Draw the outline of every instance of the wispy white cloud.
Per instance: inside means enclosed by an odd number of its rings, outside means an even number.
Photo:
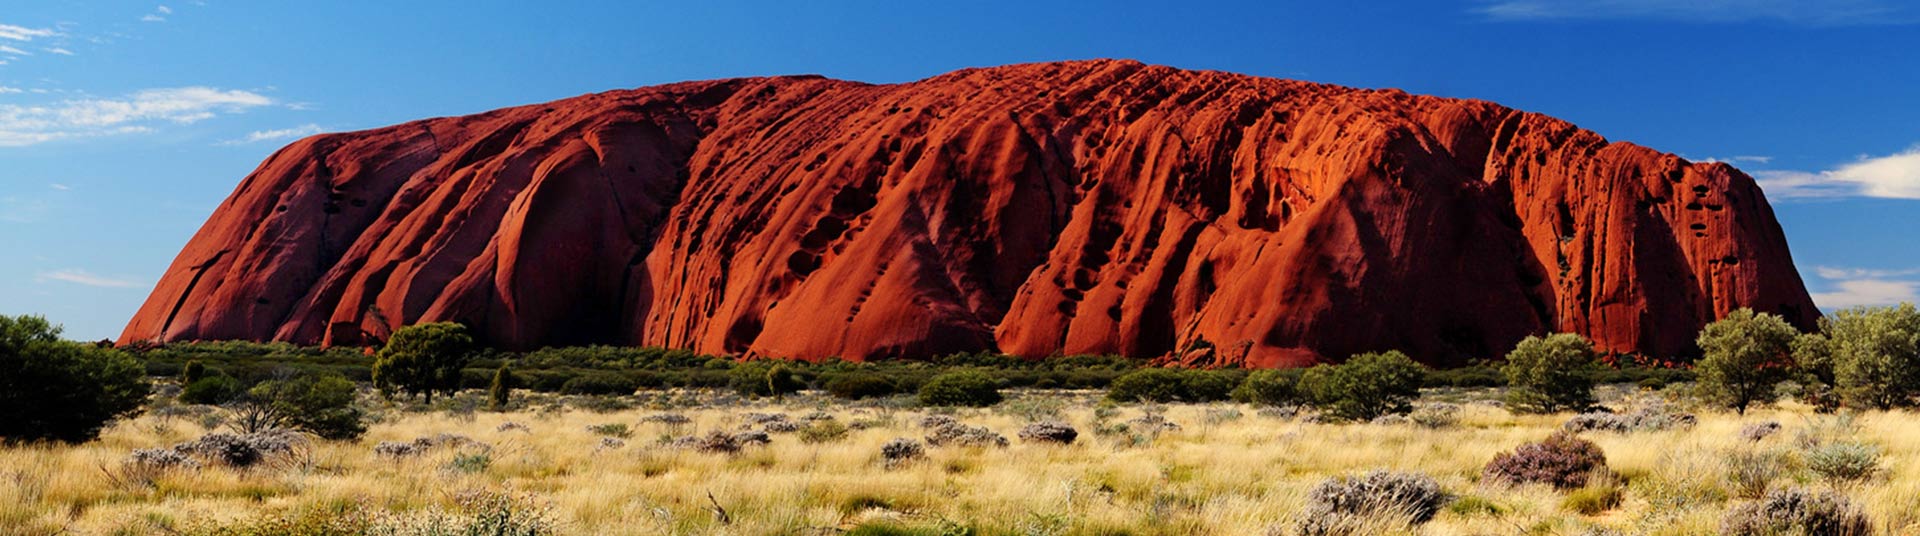
[[[307,124],[291,128],[250,132],[245,138],[223,141],[218,145],[240,145],[256,143],[267,141],[283,140],[304,137],[320,133],[325,130],[317,124]]]
[[[60,35],[57,31],[45,28],[31,28],[4,24],[0,24],[0,39],[25,42],[39,38],[52,37]]]
[[[1492,20],[1507,21],[1603,19],[1641,19],[1701,23],[1730,23],[1764,21],[1803,25],[1832,26],[1907,24],[1920,22],[1920,14],[1899,0],[1525,0],[1483,0],[1472,10]]]
[[[1880,157],[1862,156],[1854,161],[1829,170],[1816,172],[1785,170],[1759,170],[1752,173],[1769,197],[1792,198],[1871,197],[1906,199],[1920,199],[1920,144],[1902,152]]]
[[[65,48],[59,47],[51,47],[42,50],[48,53],[66,56],[73,56],[75,53]]]
[[[1862,306],[1882,306],[1903,303],[1920,303],[1920,282],[1913,281],[1881,280],[1868,279],[1839,281],[1832,284],[1836,289],[1832,291],[1812,293],[1813,301],[1820,307],[1830,309],[1839,309]]]
[[[139,19],[143,22],[164,22],[166,18],[157,14],[148,14]]]
[[[31,56],[31,53],[21,49],[12,46],[0,45],[0,53],[5,53],[20,56]]]
[[[58,281],[95,287],[110,288],[138,288],[145,285],[133,279],[98,276],[81,269],[63,269],[36,274],[37,278],[43,280]]]
[[[238,114],[250,109],[275,104],[272,99],[254,92],[200,87],[186,87],[143,90],[118,99],[77,99],[46,105],[26,106],[0,103],[0,147],[33,145],[56,140],[153,131],[154,123],[188,124],[226,114]]]
[[[55,190],[64,191],[69,191],[72,189],[69,185],[58,183],[50,183],[49,187]]]
[[[21,89],[12,87],[4,86],[0,86],[0,94],[15,94],[24,92]]]
[[[168,14],[172,14],[173,10],[165,5],[160,5],[156,8],[156,12],[163,15]]]
[[[1770,156],[1744,155],[1738,155],[1723,158],[1717,157],[1708,157],[1695,160],[1696,162],[1709,163],[1722,162],[1732,164],[1743,164],[1747,163],[1760,164],[1764,165],[1770,163],[1774,158]]]

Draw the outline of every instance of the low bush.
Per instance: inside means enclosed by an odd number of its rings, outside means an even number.
[[[1298,533],[1308,536],[1376,534],[1429,522],[1452,498],[1431,478],[1421,474],[1375,471],[1356,477],[1340,477],[1323,481],[1310,491],[1306,507],[1302,513]]]
[[[890,468],[925,457],[925,451],[920,442],[907,438],[896,438],[884,444],[881,449],[881,455],[886,465]]]
[[[1864,511],[1843,496],[1832,492],[1815,492],[1799,489],[1771,491],[1761,500],[1741,504],[1729,510],[1722,521],[1721,534],[1729,536],[1781,536],[1794,535],[1817,536],[1867,536],[1873,534],[1871,522]]]
[[[1078,432],[1071,426],[1063,422],[1055,421],[1045,421],[1028,424],[1017,433],[1023,441],[1039,443],[1072,444],[1078,436]]]
[[[1261,406],[1278,407],[1299,405],[1303,402],[1298,389],[1298,384],[1302,373],[1302,369],[1265,369],[1250,372],[1230,395],[1234,401]]]
[[[1871,445],[1849,442],[1824,443],[1811,447],[1803,454],[1808,469],[1823,479],[1833,483],[1847,483],[1861,481],[1870,478],[1879,472],[1881,454],[1879,449]]]
[[[986,373],[974,370],[957,370],[939,375],[925,383],[919,390],[918,397],[920,404],[928,406],[951,406],[984,407],[998,404],[1003,398],[998,389],[997,381]]]
[[[637,383],[625,375],[611,372],[596,372],[574,377],[565,381],[559,390],[564,394],[579,395],[632,395],[639,387]]]
[[[851,400],[889,396],[896,392],[896,387],[893,381],[879,375],[862,373],[845,373],[825,376],[823,388],[834,397]]]
[[[215,405],[224,404],[233,400],[243,394],[245,390],[238,379],[222,374],[216,374],[201,377],[185,385],[177,398],[181,403]]]
[[[1782,427],[1780,423],[1776,421],[1763,421],[1765,422],[1754,423],[1743,426],[1739,433],[1742,439],[1751,442],[1758,442],[1778,432]]]
[[[934,446],[995,447],[1003,447],[1008,445],[1009,441],[1003,436],[984,427],[971,426],[957,423],[949,423],[931,430],[925,438],[927,443]]]
[[[1541,442],[1525,444],[1512,451],[1496,455],[1483,471],[1486,480],[1515,484],[1542,483],[1561,489],[1574,489],[1586,485],[1591,475],[1606,468],[1605,457],[1600,448],[1593,443],[1565,432],[1557,432]]]
[[[799,438],[803,443],[812,444],[829,443],[838,441],[848,436],[850,432],[849,428],[835,420],[817,420],[798,431]]]
[[[1228,399],[1234,390],[1239,378],[1237,372],[1190,369],[1144,368],[1120,376],[1114,379],[1108,389],[1107,398],[1117,402],[1208,402]]]

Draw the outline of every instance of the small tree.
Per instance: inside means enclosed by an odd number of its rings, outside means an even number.
[[[1543,338],[1530,336],[1521,341],[1507,356],[1507,362],[1501,369],[1509,383],[1508,404],[1514,409],[1527,412],[1549,413],[1559,411],[1584,409],[1595,402],[1592,392],[1597,365],[1596,354],[1590,341],[1578,334],[1560,333]]]
[[[1000,402],[1002,397],[998,390],[998,383],[995,379],[983,372],[972,370],[958,370],[937,375],[921,387],[918,397],[921,404],[929,406],[958,406],[981,407],[991,406]]]
[[[508,365],[503,362],[494,375],[488,391],[490,409],[497,411],[504,411],[510,406],[510,394],[513,387],[513,377]]]
[[[373,367],[372,374],[375,385],[385,392],[396,388],[410,395],[425,395],[427,403],[431,403],[434,392],[451,393],[458,389],[462,370],[471,359],[475,348],[474,342],[464,326],[456,323],[442,322],[407,326],[395,331],[379,354]]]
[[[1696,365],[1700,385],[1720,402],[1742,414],[1750,405],[1772,401],[1776,384],[1788,378],[1794,367],[1792,351],[1798,332],[1777,315],[1758,313],[1743,307],[1704,327],[1697,340],[1705,355]]]
[[[1315,405],[1334,416],[1351,420],[1370,420],[1385,414],[1409,412],[1425,374],[1425,368],[1398,351],[1357,355],[1340,365],[1318,365],[1307,370],[1299,382],[1300,391]]]
[[[1886,409],[1911,405],[1915,396],[1920,394],[1920,313],[1911,302],[1895,307],[1863,307],[1846,309],[1822,319],[1821,327],[1836,389],[1846,404],[1853,407]],[[1817,345],[1802,343],[1808,354],[1818,354],[1812,348]]]
[[[116,349],[61,340],[61,328],[38,316],[0,316],[0,442],[28,442],[42,440],[81,442],[94,439],[109,422],[136,412],[144,402],[150,390],[143,367],[137,360]]]

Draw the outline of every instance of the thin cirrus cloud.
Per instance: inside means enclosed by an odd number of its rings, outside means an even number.
[[[1753,172],[1754,177],[1770,198],[1804,199],[1815,198],[1866,197],[1903,199],[1920,199],[1920,144],[1893,155],[1875,157],[1862,156],[1854,161],[1826,171],[1758,170]]]
[[[98,276],[81,269],[62,269],[38,274],[39,279],[77,284],[87,286],[103,288],[139,288],[145,286],[141,283],[132,279]]]
[[[1908,24],[1920,22],[1920,13],[1901,0],[1522,0],[1484,0],[1473,11],[1495,21],[1589,20],[1659,20],[1695,23],[1733,23],[1761,21],[1814,26],[1846,26]]]
[[[44,28],[33,28],[4,24],[0,24],[0,39],[23,42],[31,41],[35,39],[58,36],[61,34],[55,30]]]
[[[1890,270],[1826,267],[1817,267],[1815,273],[1832,290],[1811,293],[1814,302],[1821,308],[1838,309],[1863,306],[1879,306],[1920,302],[1920,269],[1902,270]]]
[[[227,146],[252,144],[267,141],[276,141],[303,137],[321,133],[325,131],[322,127],[316,124],[307,124],[301,126],[283,129],[255,131],[240,139],[228,140],[217,144]]]
[[[236,114],[276,103],[273,99],[253,92],[202,87],[144,89],[120,98],[106,99],[79,99],[44,105],[26,106],[0,103],[0,147],[20,147],[61,140],[153,131],[160,124],[188,124],[226,114]]]

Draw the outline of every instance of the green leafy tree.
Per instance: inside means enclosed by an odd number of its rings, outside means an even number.
[[[1298,388],[1314,405],[1336,417],[1352,420],[1370,420],[1389,413],[1405,413],[1411,411],[1411,403],[1417,396],[1426,372],[1425,368],[1397,350],[1381,353],[1358,354],[1341,365],[1318,365],[1307,370],[1301,377]]]
[[[505,411],[510,405],[510,397],[514,382],[512,374],[507,364],[503,363],[495,372],[488,391],[489,403],[491,409],[495,411]]]
[[[0,316],[0,439],[9,442],[55,441],[82,442],[94,439],[110,421],[136,413],[151,390],[140,362],[116,349],[61,340],[61,328],[38,316]]]
[[[1597,356],[1591,342],[1578,334],[1560,333],[1543,338],[1530,336],[1521,341],[1507,356],[1506,363],[1501,369],[1511,389],[1508,394],[1509,407],[1524,412],[1549,413],[1558,411],[1583,409],[1595,403],[1592,392],[1598,367]]]
[[[983,372],[975,370],[957,370],[941,374],[929,380],[922,386],[918,394],[919,403],[928,406],[952,406],[985,407],[999,403],[1003,399],[998,390],[998,383],[994,378]]]
[[[1704,327],[1696,341],[1705,354],[1696,365],[1700,386],[1716,400],[1742,414],[1753,404],[1769,402],[1773,399],[1776,385],[1789,378],[1795,368],[1793,357],[1793,344],[1799,333],[1781,317],[1741,308]]]
[[[1244,403],[1268,406],[1290,406],[1302,403],[1298,385],[1303,372],[1301,369],[1268,369],[1255,371],[1249,374],[1231,394],[1233,400]]]
[[[1920,394],[1920,313],[1911,302],[1892,307],[1861,307],[1842,310],[1821,320],[1827,360],[1831,367],[1835,389],[1846,404],[1853,407],[1886,409],[1912,405],[1915,396]],[[1819,352],[1805,348],[1816,344],[1802,345],[1811,355]]]
[[[442,322],[412,325],[396,330],[379,353],[372,370],[373,382],[384,392],[397,389],[410,395],[425,395],[427,403],[431,403],[434,392],[451,393],[459,388],[462,370],[473,357],[476,345],[465,327],[456,323]]]

